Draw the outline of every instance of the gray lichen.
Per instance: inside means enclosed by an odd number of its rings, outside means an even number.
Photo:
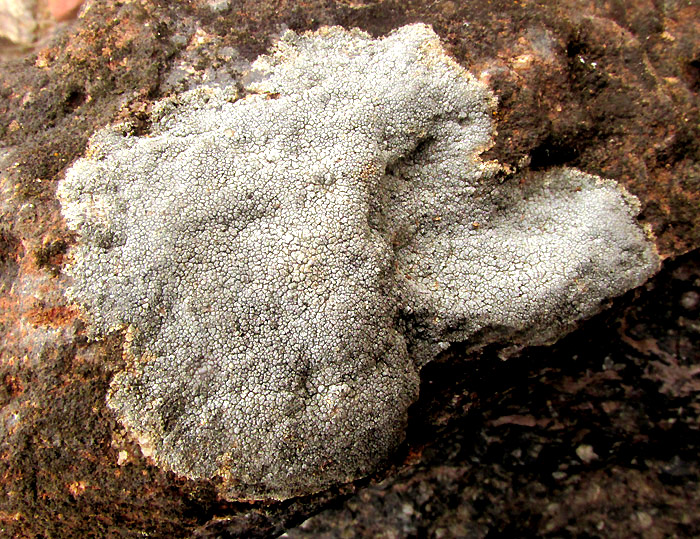
[[[229,89],[199,89],[155,104],[149,136],[133,136],[125,124],[104,129],[93,136],[88,155],[75,163],[57,189],[67,221],[81,238],[72,253],[73,298],[83,307],[96,335],[124,328],[129,367],[114,378],[107,403],[159,464],[189,478],[222,477],[222,494],[229,498],[282,498],[309,493],[365,475],[377,467],[403,439],[408,406],[417,399],[420,367],[453,342],[464,342],[475,348],[496,341],[512,347],[551,341],[600,309],[603,301],[640,284],[658,268],[656,250],[636,222],[637,201],[613,182],[565,168],[519,182],[498,180],[499,165],[479,159],[492,140],[493,94],[446,55],[431,28],[417,23],[375,41],[362,32],[330,28],[302,36],[287,32],[273,53],[257,60],[244,97]]]

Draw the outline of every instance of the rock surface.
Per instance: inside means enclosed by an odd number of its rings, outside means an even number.
[[[122,423],[163,467],[190,478],[224,477],[226,499],[281,499],[317,492],[373,472],[402,441],[408,407],[418,398],[419,369],[452,344],[465,343],[473,352],[495,341],[511,349],[552,342],[601,309],[604,302],[644,283],[660,266],[653,242],[635,220],[640,203],[616,183],[567,168],[503,181],[497,162],[482,162],[479,155],[492,145],[492,94],[444,53],[438,36],[426,25],[413,23],[376,40],[364,32],[328,26],[307,35],[287,31],[273,51],[253,63],[252,82],[241,89],[204,87],[155,103],[147,136],[132,136],[128,123],[107,127],[92,136],[86,155],[72,165],[56,190],[66,222],[79,237],[64,273],[74,278],[67,295],[83,308],[90,331],[99,336],[125,329],[126,370],[115,375],[107,401]]]
[[[0,213],[0,285],[4,339],[1,346],[0,528],[13,537],[106,535],[207,536],[342,535],[374,533],[395,537],[432,532],[437,536],[508,534],[628,536],[698,536],[698,356],[693,344],[698,335],[698,123],[700,52],[698,7],[689,2],[610,2],[572,1],[555,3],[359,2],[235,2],[88,2],[74,29],[25,57],[0,65]],[[104,400],[111,379],[123,366],[121,336],[88,344],[84,327],[65,297],[64,254],[75,239],[62,221],[53,192],[66,167],[84,153],[88,137],[102,126],[129,118],[147,132],[149,108],[156,99],[206,83],[228,84],[287,27],[302,31],[324,25],[357,26],[376,35],[417,20],[432,25],[458,61],[486,82],[499,98],[496,145],[486,155],[525,173],[565,164],[620,181],[642,201],[642,217],[655,231],[661,252],[669,258],[661,274],[644,289],[627,295],[554,348],[538,348],[502,364],[489,348],[476,358],[455,350],[424,372],[419,402],[410,411],[408,440],[384,474],[314,496],[271,505],[222,502],[211,483],[182,480],[153,466],[119,426]]]

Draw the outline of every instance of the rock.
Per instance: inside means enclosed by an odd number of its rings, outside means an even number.
[[[37,9],[37,4],[36,0],[0,0],[0,36],[16,43],[27,44],[31,43],[35,38],[35,34],[37,27],[36,13]]]
[[[272,54],[259,57],[253,64],[253,82],[242,88],[203,87],[154,104],[148,136],[132,137],[128,123],[106,128],[93,135],[85,158],[75,161],[56,191],[69,227],[80,235],[66,272],[73,280],[68,296],[82,306],[91,331],[101,336],[126,327],[127,369],[115,377],[108,401],[126,427],[147,444],[159,465],[190,478],[223,477],[226,498],[284,498],[316,492],[374,471],[402,440],[407,409],[417,398],[418,370],[452,344],[461,343],[473,351],[496,342],[510,349],[551,342],[600,309],[607,300],[643,283],[660,265],[654,245],[635,220],[640,203],[613,182],[565,168],[506,182],[497,177],[498,165],[478,158],[491,143],[491,93],[444,53],[437,35],[427,26],[414,23],[375,41],[368,34],[329,26],[303,36],[288,30]]]
[[[683,308],[682,295],[698,291],[698,90],[700,55],[697,6],[682,2],[620,4],[570,1],[538,5],[501,0],[479,6],[448,1],[427,4],[378,1],[285,3],[243,1],[212,9],[212,3],[90,2],[73,28],[22,58],[6,60],[0,67],[0,213],[0,296],[4,337],[0,346],[0,441],[1,527],[5,535],[71,537],[87,535],[216,536],[332,535],[386,532],[484,536],[490,533],[624,536],[641,526],[637,511],[648,513],[659,536],[699,536],[697,432],[697,310]],[[646,288],[626,296],[554,347],[536,348],[502,364],[493,349],[468,358],[456,347],[423,369],[420,400],[410,409],[407,439],[386,471],[356,484],[280,504],[239,505],[217,498],[215,482],[183,480],[149,463],[106,406],[106,393],[114,374],[124,368],[120,335],[89,344],[85,327],[65,297],[64,255],[75,240],[63,221],[53,193],[66,168],[84,154],[89,136],[106,125],[129,119],[138,135],[149,131],[149,111],[154,101],[211,81],[237,82],[248,63],[265,51],[286,27],[300,32],[323,25],[356,26],[377,36],[416,20],[432,25],[458,63],[477,75],[498,97],[495,146],[482,158],[497,159],[515,173],[531,173],[560,164],[619,181],[642,202],[642,220],[652,227],[667,263]],[[573,453],[582,443],[603,457],[584,466]],[[496,421],[502,417],[533,417],[527,424]],[[676,457],[683,461],[683,474],[668,474]]]

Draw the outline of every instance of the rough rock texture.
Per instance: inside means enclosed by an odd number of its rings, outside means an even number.
[[[259,92],[238,100],[236,88],[201,88],[154,105],[148,137],[131,137],[125,125],[103,129],[92,138],[87,156],[73,164],[57,191],[68,225],[80,234],[69,272],[75,279],[68,296],[86,308],[91,329],[100,335],[126,327],[130,367],[115,377],[108,402],[157,462],[190,478],[224,477],[227,498],[283,498],[315,492],[373,471],[402,441],[408,407],[417,399],[419,369],[452,343],[463,342],[473,351],[495,340],[509,347],[547,343],[600,309],[601,302],[639,285],[659,268],[655,247],[635,221],[639,203],[615,184],[569,169],[557,169],[544,176],[502,183],[495,163],[483,163],[478,157],[491,143],[491,93],[443,52],[438,36],[426,25],[408,25],[380,40],[336,27],[305,35],[287,32],[273,54],[259,58],[252,66],[257,81],[245,89]]]
[[[424,368],[420,400],[410,411],[408,438],[386,475],[311,497],[271,505],[230,503],[220,500],[209,482],[183,480],[152,465],[119,426],[105,399],[113,375],[124,368],[119,336],[88,344],[83,326],[65,300],[64,252],[75,240],[63,222],[53,192],[66,167],[85,152],[88,137],[101,127],[125,119],[136,120],[136,133],[148,130],[148,111],[155,99],[202,84],[235,82],[244,65],[266,49],[285,27],[301,31],[324,25],[357,26],[377,36],[410,22],[431,23],[457,61],[484,80],[498,97],[495,145],[486,156],[523,172],[565,165],[621,181],[642,203],[641,218],[652,226],[663,254],[674,257],[698,248],[698,103],[700,47],[698,6],[691,2],[511,2],[270,2],[90,2],[73,30],[28,56],[0,65],[0,207],[1,379],[0,518],[3,534],[16,537],[135,536],[273,536],[328,508],[305,526],[330,535],[351,535],[366,528],[391,537],[434,530],[441,535],[510,535],[646,537],[699,536],[697,352],[699,278],[696,251],[668,262],[648,288],[620,299],[612,310],[590,322],[554,348],[539,348],[502,364],[491,348],[467,362],[458,347],[443,361]]]

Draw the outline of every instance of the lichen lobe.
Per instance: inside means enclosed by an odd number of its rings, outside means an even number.
[[[81,236],[72,254],[73,298],[84,310],[96,335],[127,327],[128,368],[113,379],[108,401],[123,423],[150,448],[156,463],[191,478],[223,478],[222,493],[226,498],[283,498],[310,493],[366,475],[383,462],[403,439],[408,407],[417,397],[420,368],[452,342],[536,344],[551,340],[600,308],[601,302],[643,282],[659,265],[654,248],[635,221],[636,202],[612,182],[563,168],[522,184],[497,180],[498,164],[482,161],[478,155],[491,144],[494,98],[488,90],[445,54],[432,29],[418,23],[376,40],[361,32],[330,27],[305,36],[287,32],[272,54],[257,59],[245,98],[230,89],[202,88],[154,105],[151,136],[135,137],[123,125],[103,129],[93,137],[88,155],[74,164],[57,190],[66,220]]]

